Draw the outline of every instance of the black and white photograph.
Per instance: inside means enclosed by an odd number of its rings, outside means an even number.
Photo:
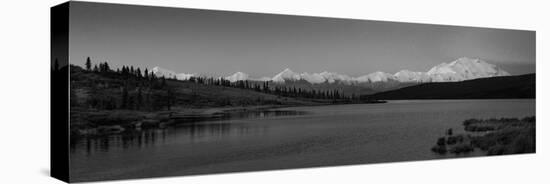
[[[547,6],[541,1],[475,0],[452,1],[418,0],[359,1],[355,0],[324,1],[304,0],[185,0],[31,0],[2,2],[2,63],[0,101],[2,116],[0,183],[109,183],[278,184],[282,183],[347,184],[380,183],[549,183],[548,121],[549,87],[545,85],[550,78],[548,56],[550,37]]]
[[[252,13],[81,2],[68,2],[68,63],[52,55],[52,74],[69,75],[69,174],[71,182],[189,175],[329,166],[536,153],[535,80],[535,31],[420,24]]]

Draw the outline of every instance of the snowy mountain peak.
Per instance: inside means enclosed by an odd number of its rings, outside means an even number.
[[[339,82],[350,83],[352,80],[352,78],[346,75],[343,75],[336,73],[325,71],[324,71],[320,73],[306,73],[308,72],[301,73],[297,73],[287,68],[272,78],[272,81],[281,83],[282,82],[289,81],[293,81],[304,80],[310,83],[315,84],[323,83],[327,82],[330,83]]]
[[[155,76],[160,77],[164,76],[166,78],[174,78],[174,77],[179,80],[186,80],[195,75],[196,74],[189,74],[181,73],[177,74],[177,73],[170,70],[156,66],[151,70]]]
[[[488,63],[480,59],[476,59],[463,57],[449,63],[443,63],[433,67],[427,73],[430,77],[432,82],[460,81],[481,78],[500,76],[507,76],[511,74],[497,67],[496,65]]]
[[[252,79],[250,80],[263,81],[270,81],[273,79],[270,77],[262,77],[260,78],[256,79]]]
[[[287,80],[296,81],[301,79],[300,75],[294,72],[288,68],[286,68],[281,72],[273,77],[272,80],[272,81],[277,82],[284,82]]]
[[[379,71],[378,71],[376,72],[375,72],[365,75],[355,78],[354,79],[355,81],[360,83],[365,82],[372,82],[370,83],[379,82],[386,82],[391,80],[395,80],[395,77],[391,74]]]
[[[333,83],[339,81],[345,83],[349,83],[353,80],[352,79],[350,76],[336,73],[324,71],[324,72],[318,74],[324,78],[326,82],[331,83]]]
[[[456,60],[451,62],[450,64],[460,64],[477,63],[486,63],[486,62],[478,58],[461,57],[461,58],[456,59]]]
[[[430,81],[429,77],[426,73],[422,72],[418,72],[407,70],[402,70],[394,74],[395,79],[398,81],[403,82],[428,82]]]
[[[233,75],[225,77],[225,79],[230,81],[232,82],[248,80],[249,79],[249,75],[245,73],[241,72],[237,72],[233,74]]]
[[[166,69],[156,66],[151,70],[155,76],[160,77],[164,76],[164,77],[168,78],[172,78],[177,75],[176,74],[176,73],[170,70]]]
[[[304,80],[310,83],[315,84],[321,83],[325,82],[325,78],[321,75],[317,73],[310,74],[306,72],[300,74],[300,79]]]

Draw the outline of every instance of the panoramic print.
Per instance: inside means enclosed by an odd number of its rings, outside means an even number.
[[[61,65],[53,57],[52,73],[69,72],[70,131],[69,168],[71,181],[88,181],[251,171],[328,166],[535,153],[535,31],[530,31],[328,18],[174,8],[77,2],[70,3],[68,65]]]

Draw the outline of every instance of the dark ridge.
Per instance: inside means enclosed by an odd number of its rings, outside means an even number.
[[[535,98],[536,92],[535,88],[536,82],[536,74],[529,74],[514,76],[494,77],[455,82],[428,83],[412,86],[390,91],[382,92],[371,95],[366,95],[362,98],[388,100],[413,99],[498,99]]]

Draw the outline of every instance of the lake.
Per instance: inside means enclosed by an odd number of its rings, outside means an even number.
[[[80,181],[168,176],[259,170],[388,162],[479,156],[480,152],[457,156],[449,154],[443,156],[433,153],[430,149],[439,137],[443,136],[446,129],[453,128],[456,133],[463,132],[462,121],[471,118],[491,118],[535,116],[535,99],[525,100],[422,100],[392,101],[382,104],[359,104],[277,108],[278,113],[268,112],[222,119],[162,129],[146,130],[106,136],[99,138],[83,138],[71,143],[70,174],[75,181]]]

